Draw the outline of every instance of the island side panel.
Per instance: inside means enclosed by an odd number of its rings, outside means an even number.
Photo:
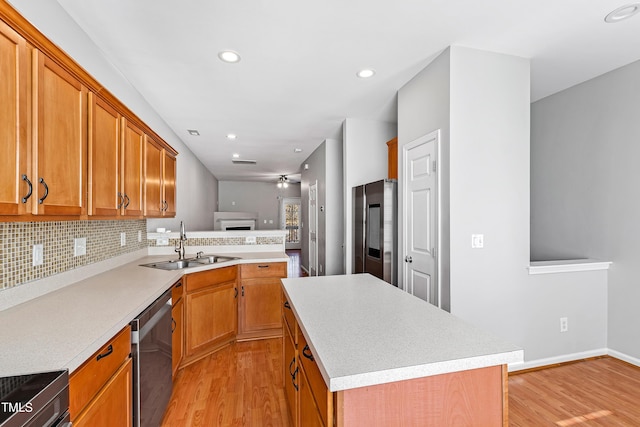
[[[439,427],[448,425],[487,426],[508,426],[506,412],[507,398],[502,366],[489,367],[359,388],[336,392],[336,427],[362,426],[383,427],[394,425],[402,426]]]

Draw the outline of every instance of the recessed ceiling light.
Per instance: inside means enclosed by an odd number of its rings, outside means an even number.
[[[304,150],[301,148],[294,148],[294,153],[300,153]]]
[[[615,23],[631,17],[640,12],[640,3],[627,4],[629,5],[622,6],[616,9],[610,13],[605,17],[605,22],[610,23]]]
[[[237,52],[229,50],[225,50],[227,51],[222,51],[218,53],[218,58],[224,62],[231,63],[236,63],[240,61],[240,56]]]
[[[374,76],[376,72],[372,69],[362,69],[356,73],[357,77],[365,79],[370,78]]]
[[[189,129],[187,130],[190,135],[194,136],[198,136],[200,135],[198,130],[193,129]]]
[[[240,156],[239,154],[235,153],[231,156],[234,158],[239,158]]]
[[[227,134],[226,137],[227,139],[232,140],[233,140],[237,139],[237,135],[235,134]]]

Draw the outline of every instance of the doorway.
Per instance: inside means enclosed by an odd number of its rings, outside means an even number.
[[[301,199],[298,197],[286,197],[280,199],[280,229],[285,230],[287,233],[285,237],[285,250],[301,249],[300,229],[301,223]]]
[[[404,271],[404,290],[436,306],[440,306],[440,292],[438,264],[439,240],[439,176],[438,158],[440,137],[440,131],[438,130],[421,137],[403,146],[403,225],[404,245],[403,249]]]
[[[317,229],[318,224],[317,217],[317,180],[309,186],[309,264],[309,276],[318,276],[318,252]]]

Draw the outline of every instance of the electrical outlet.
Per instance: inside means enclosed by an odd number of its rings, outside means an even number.
[[[74,257],[86,255],[86,238],[82,237],[84,238],[74,238]]]
[[[561,317],[560,320],[560,332],[567,332],[568,330],[568,318],[566,317]]]
[[[32,262],[33,266],[39,266],[43,264],[44,257],[43,254],[43,244],[35,244],[37,245],[33,245],[33,257]]]
[[[126,234],[125,232],[121,232],[120,235],[120,242],[121,246],[125,246],[126,244]]]
[[[256,244],[256,236],[246,236],[245,239],[245,244]]]

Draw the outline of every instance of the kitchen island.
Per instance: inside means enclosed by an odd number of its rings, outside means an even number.
[[[333,417],[336,426],[369,425],[418,425],[422,426],[465,425],[490,426],[507,425],[507,364],[523,361],[523,350],[478,329],[447,313],[368,274],[288,279],[282,279],[286,307],[291,308],[296,321],[286,323],[291,337],[299,327],[304,348],[297,349],[304,373],[299,375],[300,381],[310,382],[315,405],[321,415],[318,425],[333,425]],[[314,389],[313,372],[316,368],[322,377],[328,397]],[[293,418],[308,419],[301,391],[298,411],[292,411]],[[287,369],[292,372],[287,355],[285,338],[285,377]]]

